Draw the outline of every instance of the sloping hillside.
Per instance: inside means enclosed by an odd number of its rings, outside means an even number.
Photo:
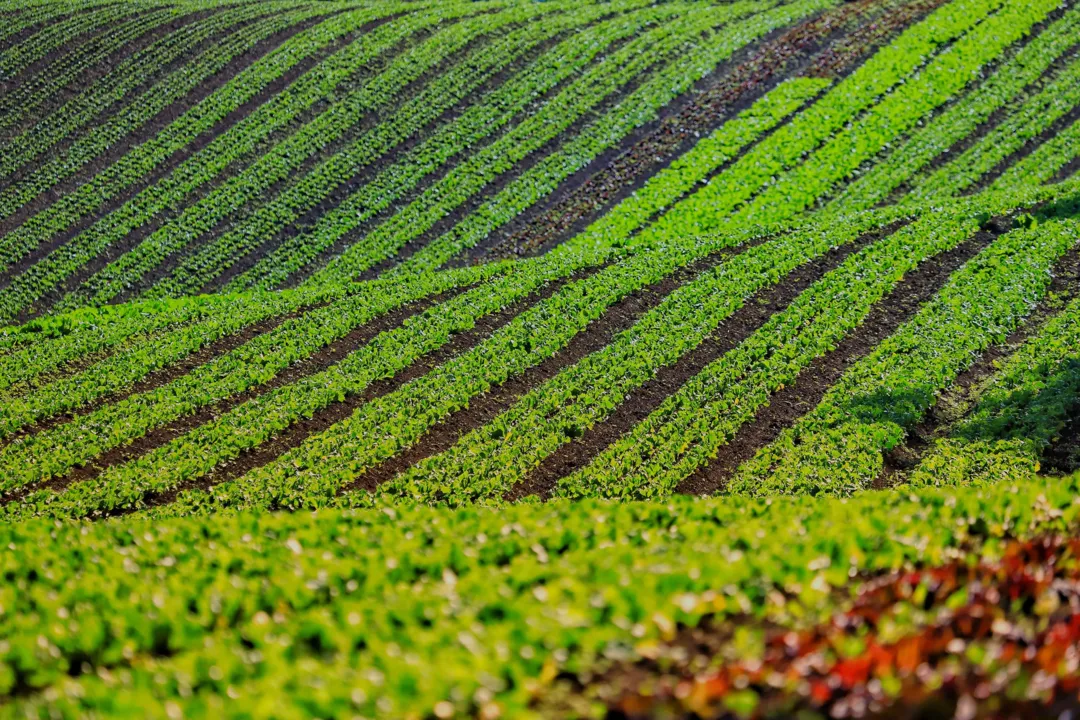
[[[0,2],[0,548],[0,718],[103,717],[414,718],[1057,717],[1080,711],[1077,482],[1080,448],[1080,9],[1056,0],[421,1],[313,2]]]

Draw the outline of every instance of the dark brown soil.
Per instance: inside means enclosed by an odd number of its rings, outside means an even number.
[[[851,254],[894,232],[903,224],[897,223],[875,232],[868,233],[854,242],[835,248],[799,267],[775,285],[765,288],[746,300],[742,307],[722,323],[704,342],[671,365],[659,369],[653,378],[635,391],[606,419],[589,430],[581,437],[563,445],[539,464],[510,495],[511,500],[535,494],[546,500],[559,479],[585,466],[613,442],[653,412],[661,403],[706,366],[738,345],[824,275],[837,267]]]
[[[677,492],[704,495],[722,491],[727,480],[740,464],[753,456],[757,450],[776,439],[780,432],[818,404],[826,393],[853,364],[871,352],[877,345],[890,336],[945,284],[951,274],[993,241],[998,233],[980,230],[976,235],[950,251],[925,261],[913,272],[907,274],[894,290],[875,305],[858,328],[848,334],[833,351],[816,359],[798,375],[796,382],[773,395],[768,405],[759,410],[753,421],[744,425],[730,442],[718,448],[718,456],[678,485]]]
[[[1080,471],[1080,417],[1071,417],[1066,425],[1060,437],[1046,452],[1044,456],[1043,471],[1061,474],[1069,474]]]
[[[872,2],[848,3],[776,36],[764,39],[745,62],[733,57],[731,72],[708,77],[699,89],[669,106],[670,110],[642,137],[638,137],[614,159],[604,157],[605,163],[591,165],[564,185],[543,205],[523,216],[470,254],[474,259],[484,253],[495,257],[521,255],[545,250],[572,236],[641,186],[695,143],[698,137],[709,132],[762,96],[782,77],[814,65],[811,56],[829,43],[844,37],[850,25],[864,22],[877,6]],[[927,0],[908,4],[873,23],[858,26],[845,46],[861,50],[842,53],[852,64],[895,31],[940,4],[942,0]],[[834,60],[831,66],[835,69],[840,65]]]

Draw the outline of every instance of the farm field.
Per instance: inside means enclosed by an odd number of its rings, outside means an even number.
[[[1080,6],[1059,0],[256,0],[0,0],[0,637],[0,718],[965,718],[1077,717],[1080,698]]]

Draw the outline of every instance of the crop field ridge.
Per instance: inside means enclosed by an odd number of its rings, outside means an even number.
[[[1080,708],[1080,5],[1064,0],[0,0],[0,720],[111,718],[278,720],[660,720],[1077,718]]]

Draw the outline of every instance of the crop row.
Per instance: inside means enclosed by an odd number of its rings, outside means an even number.
[[[605,503],[593,501],[448,512],[445,508],[385,507],[365,511],[225,516],[91,525],[38,522],[0,526],[2,556],[0,688],[19,717],[99,715],[166,715],[230,717],[240,708],[250,715],[363,716],[385,718],[440,716],[525,717],[535,699],[559,674],[582,675],[604,661],[633,661],[675,637],[677,628],[749,618],[786,627],[830,618],[862,577],[973,556],[991,562],[1002,555],[1005,538],[1076,530],[1078,479],[1017,479],[990,488],[876,492],[844,500],[796,498],[673,498],[661,503]]]
[[[362,168],[418,131],[472,91],[481,82],[555,34],[593,21],[616,10],[636,9],[636,2],[609,7],[593,5],[533,22],[487,46],[462,63],[457,72],[444,73],[391,116],[381,121],[373,130],[341,150],[293,186],[282,191],[247,220],[215,238],[181,261],[169,277],[155,284],[146,294],[151,297],[174,296],[192,293],[255,249],[289,223],[294,223]],[[558,46],[565,60],[557,65],[547,58],[539,67],[547,72],[539,79],[528,73],[511,79],[453,121],[437,129],[401,160],[379,174],[394,183],[415,164],[425,165],[429,173],[441,166],[446,157],[459,153],[514,117],[526,104],[587,65],[613,41],[636,33],[658,21],[660,26],[637,41],[639,50],[674,30],[674,23],[665,22],[678,13],[690,10],[689,6],[667,4],[606,24],[607,31],[590,43],[582,36],[574,61],[565,57],[572,39]],[[349,196],[346,210],[340,206],[335,215],[355,216],[358,221],[389,205],[399,194],[384,192],[386,182],[376,182]],[[623,50],[603,61],[611,72],[633,73],[623,62],[628,56]]]
[[[701,183],[705,182],[711,173],[737,156],[740,151],[751,145],[830,84],[828,80],[812,78],[795,78],[782,83],[737,116],[725,122],[707,138],[703,139],[661,171],[650,177],[643,187],[612,208],[578,235],[559,246],[558,252],[594,244],[616,246]]]
[[[525,70],[491,92],[482,103],[470,107],[455,120],[442,126],[401,158],[320,218],[311,229],[287,239],[250,269],[234,278],[226,287],[227,291],[274,288],[285,281],[289,275],[346,234],[354,230],[456,155],[480,140],[490,132],[508,123],[536,97],[541,97],[566,79],[571,71],[584,67],[602,48],[634,31],[640,21],[636,14],[625,18],[614,18],[594,28],[582,31],[561,42],[534,62]]]
[[[1036,148],[1032,153],[1009,168],[1003,173],[988,187],[992,190],[1010,189],[1026,184],[1041,184],[1051,179],[1068,164],[1080,155],[1080,120],[1077,120]]]
[[[68,44],[75,38],[88,31],[108,25],[138,11],[138,6],[123,3],[103,4],[81,13],[74,13],[55,23],[50,24],[14,46],[0,53],[0,79],[7,80],[13,78],[24,69]]]
[[[118,348],[151,340],[172,342],[167,333],[173,328],[210,319],[213,323],[221,320],[215,315],[232,316],[234,331],[261,320],[334,298],[328,293],[290,293],[283,295],[253,294],[246,296],[201,296],[168,302],[156,301],[96,308],[40,319],[16,329],[3,338],[9,345],[0,357],[0,391],[8,396],[47,384],[50,376],[67,364],[118,352]],[[207,341],[212,341],[213,332],[206,330]]]
[[[7,137],[27,118],[41,113],[41,106],[46,104],[88,70],[106,61],[112,55],[144,34],[171,23],[186,14],[186,9],[162,7],[148,12],[143,12],[113,26],[93,39],[79,45],[73,50],[51,63],[45,70],[36,73],[0,96],[0,133]]]
[[[875,157],[877,153],[902,137],[981,75],[982,68],[995,59],[1013,43],[1019,40],[1059,5],[1052,0],[1008,4],[934,58],[915,76],[870,108],[867,113],[835,135],[805,161],[766,189],[731,217],[733,222],[755,221],[763,217],[775,218],[793,215],[812,207],[817,200],[854,173],[862,163]],[[1070,74],[1061,80],[1080,86],[1075,77]]]
[[[83,305],[88,298],[104,303],[126,288],[137,287],[142,275],[175,250],[196,239],[226,217],[247,208],[269,187],[282,181],[355,126],[364,117],[396,102],[404,88],[446,61],[457,51],[506,25],[533,17],[545,10],[537,6],[525,6],[492,15],[483,14],[476,4],[467,8],[452,8],[437,14],[408,14],[402,23],[386,24],[356,41],[364,50],[354,54],[351,66],[335,68],[339,83],[375,58],[392,52],[407,36],[455,15],[467,18],[448,25],[423,42],[393,58],[384,71],[343,94],[328,109],[262,154],[257,160],[155,230],[137,245],[88,279],[61,302],[60,308]],[[269,107],[269,103],[233,129],[247,134],[239,143],[228,132],[216,139],[224,152],[206,155],[205,164],[195,170],[206,179],[227,168],[226,160],[250,149],[255,139],[266,136],[268,126],[254,123],[256,115],[274,114],[279,125],[293,120],[279,107]],[[80,248],[80,263],[68,267],[68,273],[94,258],[104,240],[96,237],[89,248]],[[118,240],[135,228],[130,221],[110,233]],[[305,103],[314,101],[319,95],[310,91],[301,95]],[[168,201],[168,189],[162,184],[154,189]],[[373,132],[393,125],[379,123]],[[325,91],[325,87],[309,86],[313,90]],[[334,155],[328,162],[333,164],[340,156]]]
[[[610,110],[516,178],[462,221],[433,240],[399,265],[396,271],[404,273],[437,268],[465,248],[469,248],[551,192],[566,178],[585,167],[596,157],[634,129],[655,118],[659,110],[741,47],[772,30],[822,7],[822,0],[805,0],[780,7],[728,28],[722,28],[677,61],[672,61]],[[348,248],[324,268],[309,277],[305,285],[346,282],[377,263],[391,256],[428,229],[444,214],[466,202],[470,194],[497,168],[509,169],[509,162],[516,154],[488,157],[486,167],[476,163],[469,181],[440,188],[440,203],[431,203],[423,196],[379,228]]]
[[[751,248],[679,290],[607,346],[532,391],[484,427],[474,430],[443,454],[424,460],[379,490],[419,501],[445,503],[496,502],[550,453],[604,421],[629,394],[702,341],[750,295],[827,249],[853,241],[860,234],[894,219],[895,213],[826,221],[824,231],[803,231]],[[592,467],[560,483],[555,492],[576,497],[603,495],[643,497],[666,493],[701,463],[778,388],[794,381],[802,367],[834,346],[846,332],[858,326],[876,301],[922,260],[951,248],[979,229],[976,216],[988,208],[975,206],[944,216],[934,212],[891,237],[852,256],[746,340],[704,370]],[[1007,207],[1022,198],[997,196],[988,199],[991,208]]]
[[[121,62],[110,75],[92,84],[77,96],[9,142],[4,157],[0,159],[0,176],[9,176],[79,130],[66,150],[71,156],[62,160],[50,160],[24,172],[24,177],[48,178],[52,183],[66,178],[90,159],[98,156],[109,143],[96,138],[107,138],[114,142],[121,136],[140,126],[164,107],[213,75],[233,56],[286,26],[287,14],[275,13],[269,8],[247,5],[217,13],[206,19],[193,22]],[[40,181],[22,180],[17,193],[6,189],[0,197],[0,216],[7,217],[17,208],[51,185]],[[139,95],[134,94],[148,77],[172,66],[178,60],[183,61]],[[86,127],[106,109],[128,102],[106,121],[92,129]],[[213,43],[205,54],[199,55],[209,41]],[[266,16],[252,26],[251,21]]]
[[[965,211],[958,216],[932,213],[851,256],[772,317],[737,346],[701,370],[662,402],[659,408],[596,457],[590,465],[562,479],[553,492],[558,496],[575,498],[597,496],[624,499],[645,499],[670,495],[678,483],[708,461],[779,389],[792,384],[811,361],[833,350],[845,335],[861,324],[874,305],[895,289],[898,282],[928,259],[954,248],[978,230]]]
[[[781,493],[818,495],[824,493],[845,495],[868,487],[883,471],[883,453],[896,446],[933,403],[937,395],[988,346],[1002,341],[1027,315],[1049,285],[1050,271],[1059,257],[1077,244],[1077,221],[1070,219],[1056,219],[1006,233],[954,275],[947,286],[894,334],[848,371],[817,406],[737,471],[727,489],[732,493],[765,496]]]
[[[448,341],[453,334],[471,328],[478,319],[525,297],[550,282],[571,276],[575,271],[604,260],[607,251],[556,258],[543,258],[518,265],[476,288],[406,320],[400,327],[384,332],[331,367],[243,403],[217,419],[131,463],[108,469],[95,481],[73,485],[60,495],[45,491],[28,496],[23,503],[7,506],[8,517],[46,512],[55,515],[83,515],[97,510],[137,506],[147,494],[172,489],[180,483],[206,474],[219,463],[261,443],[298,420],[360,392],[374,380],[390,376]],[[517,356],[533,357],[532,363],[553,352],[618,299],[715,249],[716,242],[634,258],[561,288],[554,295],[517,318],[499,334],[517,337]],[[174,390],[140,401],[142,414],[121,407],[106,414],[113,422],[105,431],[114,434],[150,426],[140,416],[175,416],[177,406],[188,402],[189,388],[182,394]],[[46,443],[27,442],[28,455],[7,465],[0,452],[0,462],[14,470],[19,464],[49,462],[48,458],[63,447],[89,458],[101,450],[100,446],[80,440],[88,425],[84,422],[57,433]],[[172,383],[176,386],[208,388],[199,371]],[[367,305],[362,305],[371,317],[370,306],[392,293],[385,289],[366,293]],[[560,329],[539,343],[541,321]],[[394,287],[401,296],[415,283],[401,277]],[[475,275],[475,269],[433,275],[448,287],[447,278],[463,272]],[[259,348],[244,350],[245,359],[276,342],[252,343]],[[459,359],[437,372],[453,376],[452,365],[464,362]],[[63,472],[71,463],[53,464],[52,474]],[[333,307],[324,314],[335,319],[344,313]],[[19,485],[43,475],[32,470]]]
[[[1037,471],[1043,454],[1062,430],[1070,416],[1075,414],[1080,391],[1080,300],[1073,299],[1007,360],[1003,367],[979,388],[977,399],[970,411],[950,428],[947,436],[938,440],[910,475],[909,482],[915,486],[966,484],[1004,481],[1021,473]]]
[[[1016,100],[1025,88],[1035,82],[1067,51],[1075,44],[1076,34],[1080,28],[1080,9],[1072,8],[1022,47],[1017,54],[996,68],[992,75],[918,130],[891,153],[878,161],[863,174],[853,180],[828,203],[826,212],[852,212],[872,207],[888,198],[890,194],[935,159],[972,133],[995,113]]]
[[[348,135],[364,117],[402,104],[399,112],[382,120],[347,146],[329,156],[317,169],[288,185],[279,203],[271,202],[251,219],[252,233],[265,224],[277,225],[309,207],[363,166],[375,160],[420,127],[438,117],[438,113],[459,100],[497,69],[515,58],[519,49],[505,44],[503,53],[491,47],[493,35],[510,24],[533,20],[523,31],[528,36],[541,36],[525,43],[525,47],[545,37],[544,25],[535,19],[548,11],[548,4],[531,4],[490,15],[481,14],[445,28],[412,49],[402,52],[380,73],[366,80],[292,135],[278,143],[240,173],[226,181],[86,281],[71,297],[106,303],[128,287],[137,286],[140,278],[209,231],[230,214],[249,209],[266,191],[302,169],[306,161]],[[479,51],[473,63],[455,62],[451,70],[441,66],[469,45],[487,38],[491,56]],[[428,87],[432,90],[403,103],[402,94],[410,84],[439,69]]]
[[[384,235],[418,234],[449,212],[454,205],[499,174],[512,168],[523,158],[557,136],[577,119],[600,103],[604,98],[648,71],[655,63],[669,55],[689,37],[709,27],[746,14],[756,8],[753,3],[736,3],[722,8],[697,8],[685,13],[685,17],[661,25],[634,39],[584,72],[572,83],[548,100],[534,113],[527,116],[491,143],[464,159],[422,193],[404,209],[359,241],[358,245],[380,247]],[[370,198],[364,193],[354,196],[337,211],[322,218],[313,229],[313,233],[324,231],[315,250],[320,249],[371,216],[371,209],[359,205]],[[310,256],[313,250],[300,254]]]
[[[1080,60],[1075,60],[1064,67],[1043,90],[1016,108],[995,127],[975,144],[959,156],[935,171],[916,179],[905,201],[934,200],[955,195],[970,187],[1010,154],[1038,135],[1054,121],[1076,107],[1080,100]]]
[[[896,86],[901,93],[906,86],[904,82],[944,45],[972,31],[977,33],[981,21],[992,22],[996,16],[986,17],[1006,4],[997,0],[959,0],[941,7],[919,23],[909,28],[890,44],[879,51],[819,99],[714,177],[702,188],[677,204],[631,240],[635,244],[648,244],[656,237],[665,237],[677,230],[685,234],[709,232],[731,224],[727,219],[730,213],[769,183],[782,171],[790,167],[857,118],[883,95]],[[1007,5],[1010,11],[1020,9],[1020,2]]]
[[[373,54],[372,49],[392,45],[424,27],[438,22],[440,16],[419,12],[383,25],[350,44],[302,76],[293,87],[273,96],[160,181],[35,264],[0,292],[0,316],[5,322],[95,255],[101,247],[184,200],[191,191],[211,179],[226,166],[214,161],[234,162],[255,147],[254,143],[287,124],[299,110],[310,106],[354,72],[358,60]],[[0,239],[0,259],[6,267],[98,207],[214,126],[299,63],[374,20],[391,15],[401,8],[389,3],[370,10],[340,13],[294,36],[243,71],[161,131],[120,158],[117,162]],[[453,15],[456,6],[447,6],[442,15]]]
[[[471,281],[485,274],[468,270],[461,272],[417,277],[404,282],[369,284],[356,293],[286,321],[266,333],[168,383],[99,408],[39,434],[17,437],[0,451],[0,466],[4,467],[2,492],[43,479],[63,474],[108,449],[132,441],[148,431],[213,403],[267,382],[295,362],[309,356],[381,314],[427,296],[455,287],[462,277]],[[9,432],[53,408],[72,404],[64,395],[70,385],[61,381],[32,394],[29,403],[12,402],[4,407]],[[109,366],[120,380],[112,380],[108,374],[93,368],[88,372],[112,389],[115,384],[146,373],[158,351],[148,348],[139,353],[125,353]],[[182,328],[169,337],[174,342],[202,343],[199,333],[184,333]],[[78,405],[103,390],[89,386],[73,398]],[[499,273],[499,265],[485,269],[488,274]]]

